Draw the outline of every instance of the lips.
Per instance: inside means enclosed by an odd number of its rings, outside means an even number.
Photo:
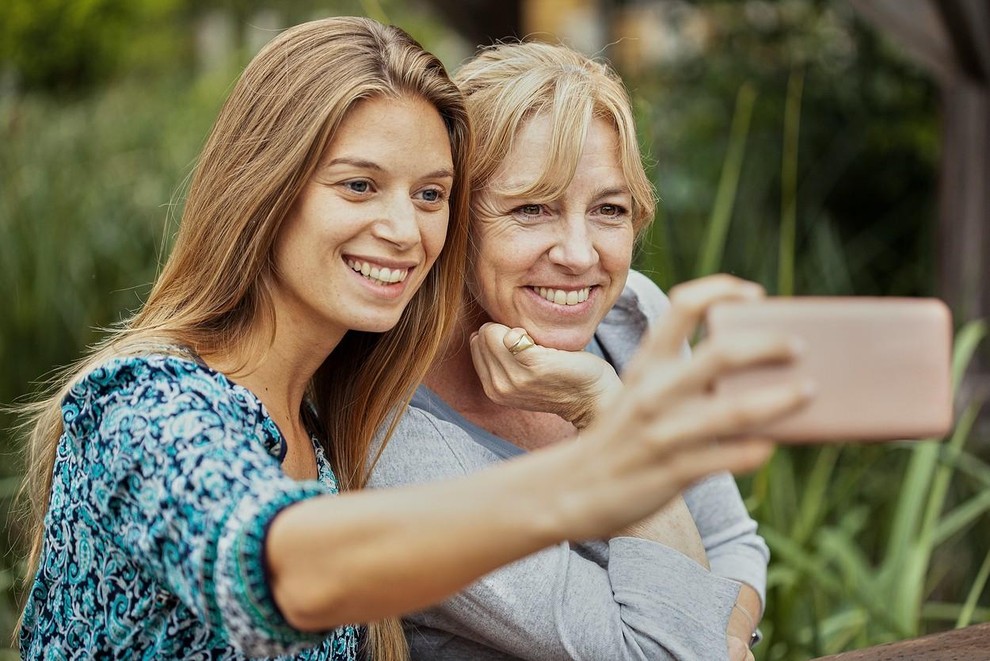
[[[409,268],[391,268],[375,264],[362,260],[351,259],[349,258],[345,261],[351,269],[376,284],[383,285],[393,284],[404,281],[409,272]]]
[[[541,297],[548,301],[557,305],[568,306],[574,306],[587,300],[590,293],[590,287],[585,287],[580,289],[570,290],[558,289],[546,287],[533,287],[532,289]]]

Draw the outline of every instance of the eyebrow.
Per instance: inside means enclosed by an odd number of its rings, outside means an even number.
[[[597,200],[615,195],[632,195],[631,189],[627,186],[614,186],[612,187],[607,187],[596,190],[590,199]],[[523,188],[523,184],[519,182],[508,182],[504,189],[511,190]],[[502,193],[496,189],[497,194],[508,195],[506,196],[515,198],[518,197],[528,197],[524,195],[521,196]]]
[[[381,165],[369,160],[344,157],[338,157],[327,162],[321,167],[328,168],[341,164],[353,166],[359,168],[373,170],[379,172],[384,172],[385,170]],[[425,179],[448,178],[454,179],[454,173],[452,169],[448,168],[441,168],[425,174],[420,178]]]
[[[598,190],[592,198],[596,200],[615,195],[631,195],[631,190],[626,186],[620,186],[618,187],[611,187]]]

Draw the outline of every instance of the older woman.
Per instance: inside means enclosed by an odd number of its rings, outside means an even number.
[[[669,301],[647,277],[629,269],[636,237],[652,219],[655,200],[640,158],[629,104],[622,84],[608,68],[564,47],[532,43],[496,46],[481,53],[454,76],[465,94],[478,142],[473,164],[472,251],[467,280],[469,295],[451,344],[431,371],[376,466],[372,486],[394,485],[460,475],[571,438],[615,400],[621,374],[653,321],[676,324],[701,290],[726,281],[724,276],[679,286]],[[762,606],[768,552],[728,473],[699,483],[654,516],[598,542],[559,545],[497,571],[441,605],[408,619],[407,632],[415,659],[689,659],[746,658]],[[692,377],[704,352],[697,359],[664,365],[672,384],[666,414],[680,420],[686,434],[704,433],[708,420],[697,402],[706,395],[704,378]]]

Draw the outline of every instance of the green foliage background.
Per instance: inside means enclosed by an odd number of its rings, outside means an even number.
[[[773,293],[933,295],[934,224],[938,138],[937,89],[839,0],[688,2],[684,11],[703,8],[712,28],[705,49],[624,74],[635,100],[641,137],[661,199],[656,223],[644,241],[637,263],[663,286],[719,269],[762,282]],[[49,370],[73,361],[106,328],[140,305],[169,241],[182,205],[183,185],[222,99],[250,52],[252,26],[261,11],[277,6],[281,26],[322,15],[356,13],[397,22],[453,67],[468,53],[426,6],[395,1],[241,0],[8,0],[0,6],[0,287],[7,299],[0,320],[0,403],[10,404],[32,391]],[[770,465],[741,484],[774,554],[760,660],[797,660],[987,619],[989,470],[983,460],[986,444],[974,423],[978,402],[962,418],[952,443],[781,449]],[[0,633],[11,631],[16,620],[22,532],[12,509],[21,467],[11,416],[0,417],[0,549]],[[229,65],[204,70],[198,63],[193,29],[205,15],[224,11],[238,28]],[[981,325],[960,330],[959,369],[982,339]]]

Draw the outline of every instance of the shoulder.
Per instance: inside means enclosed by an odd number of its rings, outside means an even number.
[[[237,397],[231,384],[225,377],[190,359],[164,354],[143,354],[112,358],[83,374],[72,384],[62,402],[63,420],[67,428],[97,424],[112,413],[116,418],[126,413],[142,412],[142,420],[171,416],[183,410],[210,410],[225,418],[237,417],[247,412],[244,407],[250,408],[250,401]]]
[[[225,390],[216,379],[217,374],[192,360],[164,354],[144,354],[114,357],[95,367],[78,378],[69,391],[69,398],[89,395],[106,396],[115,393],[131,392],[144,388],[167,388],[170,384],[173,389],[194,390],[215,396],[221,395]]]
[[[649,328],[669,310],[670,304],[667,297],[652,280],[638,271],[630,270],[622,293],[600,324],[596,332],[596,336],[610,357],[614,365],[620,372],[632,357],[642,338]]]
[[[445,421],[412,404],[404,412],[374,467],[369,485],[374,488],[397,486],[460,476],[479,470],[500,461],[493,453],[476,442],[467,431],[455,424]]]
[[[640,312],[651,322],[664,314],[670,308],[670,302],[666,295],[654,281],[644,274],[635,270],[630,270],[627,279],[625,287],[616,306],[622,306],[630,310],[634,309]]]

